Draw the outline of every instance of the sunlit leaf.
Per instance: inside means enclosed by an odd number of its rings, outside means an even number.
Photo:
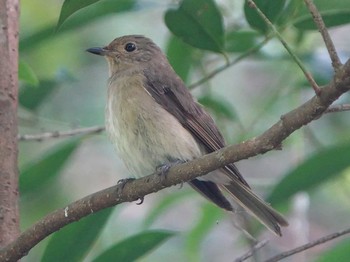
[[[37,86],[39,83],[39,81],[36,75],[30,66],[22,60],[20,60],[19,63],[19,68],[18,75],[19,79],[27,84],[34,86]]]
[[[158,231],[155,230],[151,231],[145,231],[136,235],[130,237],[118,243],[107,250],[100,255],[92,261],[95,262],[117,261],[130,262],[135,261],[153,250],[162,243],[169,238],[175,235],[175,232],[165,231]]]
[[[21,194],[32,192],[37,192],[38,189],[44,186],[58,175],[73,152],[77,149],[80,144],[80,139],[74,139],[56,146],[31,163],[21,170],[20,175],[19,183],[19,187]]]
[[[194,1],[190,0],[183,0],[178,9],[175,10],[171,9],[166,12],[165,17],[165,22],[170,31],[185,42],[195,47],[216,52],[223,52],[224,44],[224,31],[221,13],[219,12],[218,8],[213,0],[198,0]]]
[[[350,144],[343,144],[323,149],[307,159],[284,177],[274,188],[267,201],[274,205],[287,201],[289,197],[300,191],[307,191],[331,179],[335,179],[339,174],[343,170],[350,166],[349,155],[350,157]]]
[[[77,222],[70,224],[54,234],[50,240],[44,252],[41,262],[76,262],[83,261],[84,257],[89,251],[99,235],[113,210],[113,208],[108,208],[84,218]]]
[[[331,1],[327,0],[315,0],[313,1],[320,13],[327,27],[337,26],[350,23],[350,5],[348,0],[335,0]],[[316,30],[317,28],[313,20],[309,11],[305,5],[303,5],[297,17],[295,17],[293,22],[295,27],[301,30]]]

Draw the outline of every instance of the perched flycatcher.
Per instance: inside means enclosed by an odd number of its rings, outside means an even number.
[[[188,161],[224,147],[225,143],[221,134],[210,115],[194,99],[180,78],[175,72],[158,46],[151,40],[145,37],[137,35],[130,35],[117,38],[107,46],[86,49],[91,53],[103,56],[107,59],[109,67],[108,96],[106,108],[106,128],[108,135],[128,169],[136,176],[140,177],[153,173],[157,167],[181,161]],[[229,211],[233,211],[233,207],[222,192],[226,192],[235,201],[269,229],[278,235],[281,235],[280,226],[287,226],[288,222],[276,211],[256,195],[252,191],[248,184],[233,163],[189,182],[192,187],[218,206]]]

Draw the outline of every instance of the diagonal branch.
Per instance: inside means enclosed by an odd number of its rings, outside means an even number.
[[[337,232],[323,237],[311,242],[296,248],[279,254],[263,262],[276,262],[281,260],[285,258],[295,254],[304,251],[313,247],[324,243],[334,239],[350,233],[350,228],[348,228],[348,229]]]
[[[317,26],[319,31],[322,36],[327,49],[332,62],[332,66],[333,66],[335,72],[339,69],[341,65],[342,65],[339,57],[336,51],[335,47],[326,27],[322,17],[320,13],[315,5],[312,0],[304,0],[305,3],[311,14],[316,25]]]
[[[279,147],[283,141],[291,134],[303,126],[318,118],[326,111],[328,107],[344,93],[350,91],[350,60],[338,70],[331,83],[324,87],[322,92],[319,96],[315,96],[301,106],[282,116],[280,120],[261,135],[236,145],[232,145],[184,164],[174,166],[170,169],[166,179],[162,179],[158,174],[148,176],[129,182],[125,186],[117,185],[98,192],[88,196],[73,203],[64,208],[59,209],[51,213],[36,223],[24,232],[12,243],[0,250],[0,261],[16,261],[25,255],[37,244],[43,239],[64,226],[80,219],[90,214],[98,211],[121,203],[134,201],[144,196],[168,187],[188,181],[233,162],[252,157],[269,151]]]

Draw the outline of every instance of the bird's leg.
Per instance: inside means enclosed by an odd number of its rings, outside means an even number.
[[[178,159],[177,160],[170,162],[168,162],[157,167],[156,168],[156,173],[161,177],[161,181],[164,181],[167,177],[168,171],[169,173],[170,168],[176,165],[185,163],[186,161]]]

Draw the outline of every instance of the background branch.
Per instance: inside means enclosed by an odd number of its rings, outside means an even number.
[[[83,135],[99,133],[105,130],[105,127],[101,126],[93,126],[95,127],[80,128],[67,131],[56,131],[48,132],[37,134],[30,134],[18,135],[18,137],[17,137],[19,141],[41,141],[53,138],[60,138],[74,136],[79,135]]]
[[[124,187],[120,185],[108,188],[86,197],[71,204],[64,208],[55,211],[48,215],[21,234],[20,237],[0,251],[0,261],[16,261],[26,254],[37,244],[44,238],[68,224],[78,220],[92,213],[121,203],[134,201],[146,195],[170,186],[188,181],[233,162],[252,157],[280,147],[281,143],[285,139],[292,133],[303,126],[320,117],[335,100],[339,98],[342,94],[350,90],[350,59],[334,77],[330,84],[324,87],[320,96],[315,96],[301,106],[282,116],[280,120],[261,135],[236,145],[229,146],[217,151],[194,160],[190,162],[172,167],[167,175],[167,179],[163,179],[157,174],[150,175],[127,183]]]
[[[309,243],[296,248],[286,252],[281,253],[265,261],[266,262],[274,262],[279,261],[294,254],[299,253],[306,250],[318,245],[322,244],[326,242],[350,233],[350,228],[348,228],[348,229],[334,233],[331,234],[318,239]]]

